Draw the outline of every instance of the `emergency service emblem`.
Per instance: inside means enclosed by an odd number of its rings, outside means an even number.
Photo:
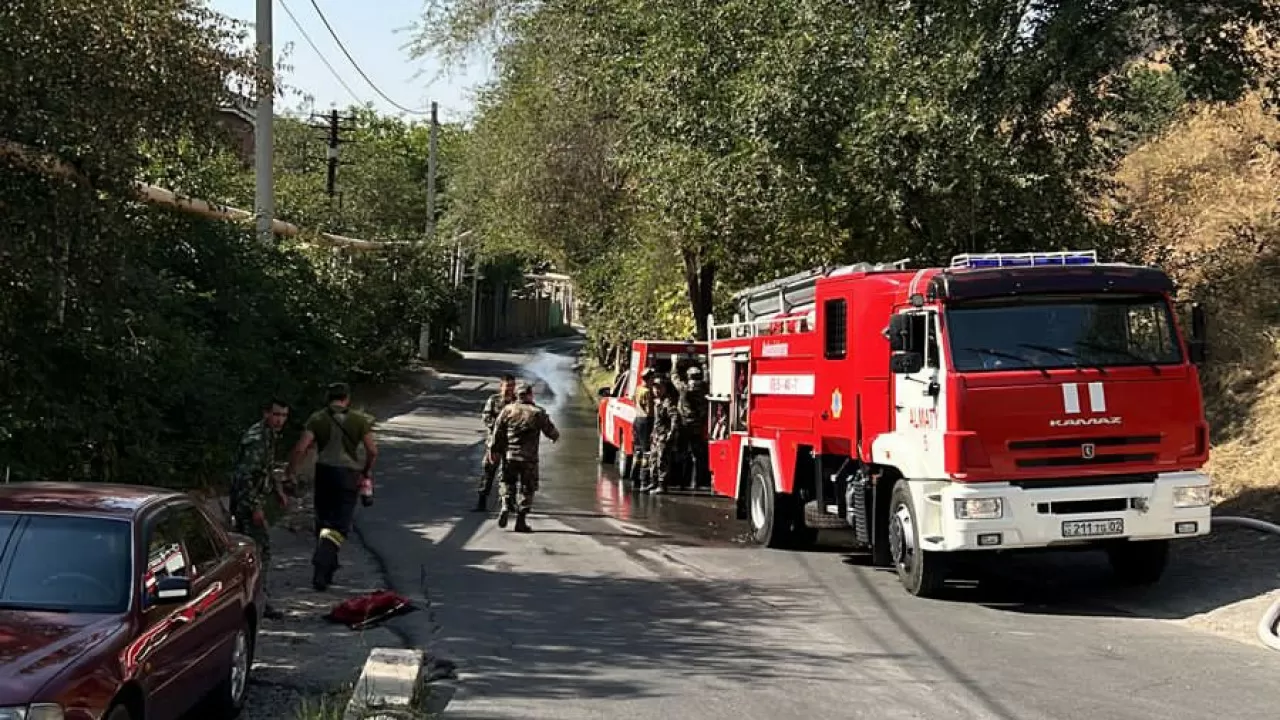
[[[840,391],[837,387],[833,392],[831,396],[830,407],[831,413],[833,418],[838,420],[840,418],[842,410],[842,396]]]

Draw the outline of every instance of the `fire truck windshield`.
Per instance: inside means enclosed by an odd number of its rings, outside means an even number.
[[[1104,367],[1181,364],[1182,354],[1169,308],[1163,297],[1145,296],[1078,298],[1010,299],[960,304],[947,307],[945,318],[953,370],[963,372],[1080,367]]]

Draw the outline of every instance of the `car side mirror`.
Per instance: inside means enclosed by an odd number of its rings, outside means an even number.
[[[901,351],[897,352],[893,352],[890,357],[890,369],[893,374],[913,374],[918,372],[923,369],[924,363],[923,354],[916,352]]]
[[[889,342],[891,352],[897,353],[909,350],[910,330],[910,315],[896,314],[891,316],[889,324],[887,337]]]
[[[598,396],[602,398],[606,398],[611,397],[611,387],[603,387],[598,390]]]
[[[1203,306],[1196,302],[1192,305],[1191,316],[1191,336],[1188,342],[1188,349],[1191,362],[1198,364],[1206,361],[1207,351],[1206,329],[1207,321]]]
[[[154,590],[151,594],[152,605],[161,605],[179,603],[187,601],[191,594],[191,584],[188,578],[180,576],[167,576],[158,580]]]

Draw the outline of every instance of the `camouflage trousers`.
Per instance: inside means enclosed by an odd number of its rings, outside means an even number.
[[[269,566],[271,558],[271,544],[269,531],[273,513],[268,512],[273,504],[262,500],[256,502],[249,499],[234,498],[231,504],[232,529],[236,532],[247,536],[254,540],[258,546],[262,560],[264,571]],[[257,510],[262,510],[263,520],[261,524],[255,522],[254,515]]]
[[[668,487],[671,482],[674,468],[675,448],[673,444],[668,442],[654,442],[650,449],[648,460],[651,470],[651,484],[661,487]]]
[[[499,489],[503,510],[525,513],[531,509],[534,496],[539,487],[538,463],[521,460],[505,459]]]
[[[477,493],[482,494],[487,496],[491,492],[498,469],[503,465],[504,461],[501,457],[496,464],[490,462],[486,450],[486,454],[484,459],[482,475],[477,484],[476,489]]]

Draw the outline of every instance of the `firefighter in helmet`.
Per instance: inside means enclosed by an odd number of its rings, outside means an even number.
[[[634,399],[637,413],[633,428],[633,445],[635,449],[635,459],[633,471],[638,481],[633,484],[633,488],[637,489],[641,487],[639,480],[644,474],[645,462],[650,441],[654,412],[654,397],[652,389],[653,380],[656,375],[656,371],[651,367],[644,369],[634,394]]]
[[[707,436],[709,404],[702,368],[694,364],[686,371],[686,380],[682,385],[678,404],[679,418],[678,429],[680,438],[678,442],[681,461],[681,479],[690,489],[709,485],[708,440]]]

